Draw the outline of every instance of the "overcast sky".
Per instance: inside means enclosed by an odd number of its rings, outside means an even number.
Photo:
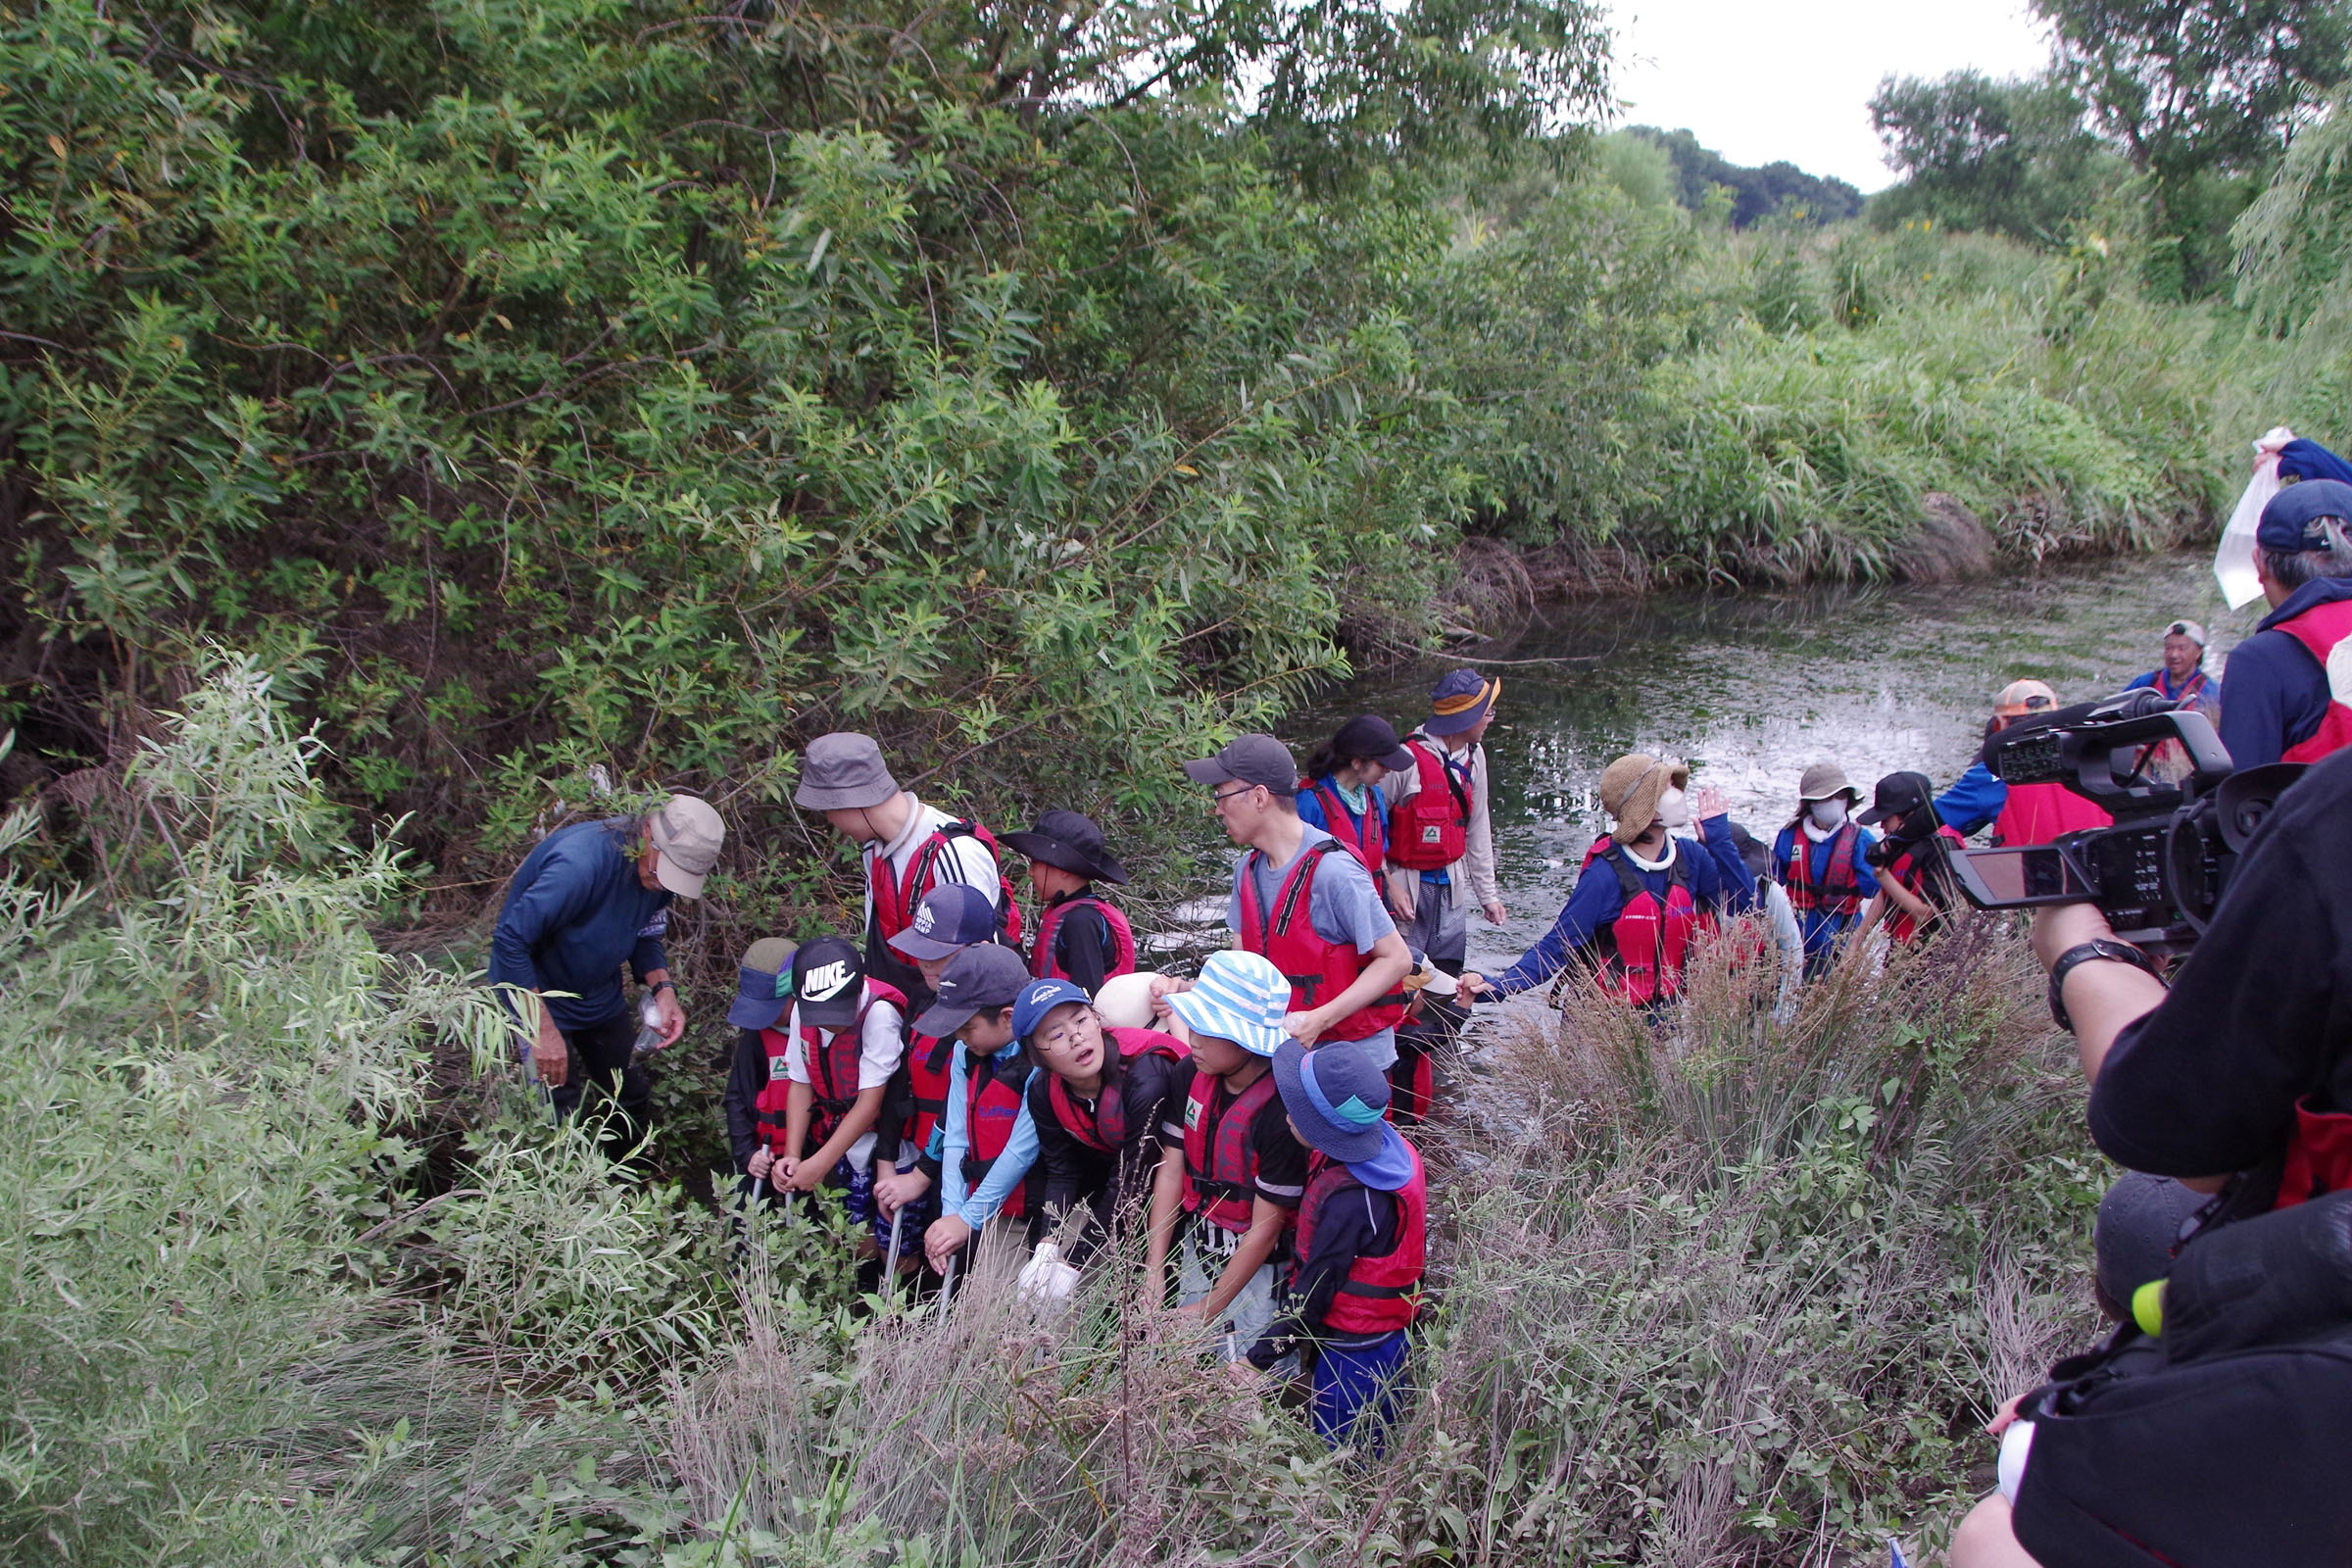
[[[1937,0],[1930,5],[1839,0],[1612,0],[1616,27],[1615,91],[1624,105],[1621,123],[1691,128],[1701,144],[1743,166],[1785,159],[1813,173],[1843,177],[1867,193],[1890,182],[1866,105],[1886,74],[1937,76],[1970,66],[1997,76],[2031,74],[2046,63],[2047,47],[2042,26],[2024,5],[2005,0]]]

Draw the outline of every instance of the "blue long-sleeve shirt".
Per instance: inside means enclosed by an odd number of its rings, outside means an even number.
[[[1389,817],[1388,801],[1378,787],[1367,787],[1363,792],[1367,799],[1366,808],[1362,813],[1348,812],[1360,842],[1365,817],[1373,817],[1380,821],[1384,843]],[[1320,795],[1309,789],[1301,788],[1295,799],[1300,820],[1330,832],[1334,831]],[[1331,785],[1335,794],[1340,793],[1328,774],[1313,782]]]
[[[1938,818],[1964,836],[1971,836],[1988,826],[1997,818],[2006,804],[2007,786],[1979,760],[1973,762],[1946,791],[1933,802]]]
[[[2277,626],[2323,603],[2352,599],[2352,578],[2321,578],[2303,585],[2263,619],[2256,631],[2230,651],[2227,670],[2228,697],[2217,731],[2238,771],[2279,760],[2284,751],[2315,734],[2331,700],[2328,673],[2307,648]]]
[[[1837,915],[1821,908],[1795,910],[1804,939],[1808,964],[1822,962],[1839,935],[1860,920],[1861,907],[1879,893],[1879,882],[1865,855],[1878,836],[1868,828],[1857,828],[1850,855],[1856,896],[1861,903],[1852,914]],[[1793,825],[1783,828],[1774,843],[1773,858],[1776,876],[1787,885],[1800,829]],[[1827,881],[1838,840],[1836,836],[1816,844],[1806,840],[1811,879],[1817,888]]]
[[[649,971],[667,968],[663,941],[671,893],[644,888],[630,849],[641,829],[641,818],[629,815],[563,827],[534,847],[514,875],[491,941],[490,981],[540,992],[564,991],[574,995],[544,999],[559,1028],[579,1029],[601,1024],[626,1009],[618,968],[625,959],[641,982]]]
[[[1509,968],[1490,980],[1497,994],[1510,995],[1545,983],[1567,963],[1572,953],[1588,945],[1620,914],[1626,894],[1615,872],[1596,861],[1582,874],[1552,927]],[[1692,898],[1700,906],[1731,914],[1754,907],[1756,885],[1732,837],[1728,817],[1714,816],[1700,823],[1704,840],[1674,839],[1675,854],[1686,861]],[[1670,867],[1652,871],[1635,864],[1636,877],[1662,904],[1669,891]]]
[[[953,1053],[946,1112],[934,1129],[931,1150],[941,1171],[942,1213],[957,1215],[976,1231],[989,1222],[1025,1178],[1039,1154],[1040,1143],[1025,1085],[1020,1107],[1004,1151],[991,1165],[976,1192],[967,1190],[961,1166],[969,1147],[966,1087],[968,1051],[960,1047]],[[996,1052],[991,1060],[1002,1063],[1018,1054],[1022,1047],[1016,1039]]]
[[[2204,683],[2189,701],[2189,710],[2203,712],[2210,718],[2217,718],[2223,707],[2222,681],[2219,677],[2201,669],[2195,673],[2205,675]],[[2183,683],[2175,683],[2168,669],[2160,666],[2137,676],[2128,682],[2125,690],[2151,689],[2176,702],[2181,700]]]

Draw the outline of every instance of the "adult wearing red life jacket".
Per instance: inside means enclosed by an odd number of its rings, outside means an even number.
[[[1430,714],[1404,745],[1413,766],[1385,775],[1381,786],[1390,806],[1388,900],[1408,945],[1425,951],[1443,969],[1458,974],[1466,957],[1467,910],[1475,903],[1490,924],[1501,925],[1506,913],[1498,891],[1491,819],[1491,776],[1482,739],[1493,721],[1501,683],[1458,668],[1442,676],[1433,688]]]
[[[1866,909],[1861,928],[1865,933],[1883,920],[1891,939],[1907,943],[1952,907],[1959,897],[1948,856],[1966,845],[1960,834],[1939,822],[1932,803],[1933,784],[1925,774],[1901,770],[1882,777],[1875,786],[1873,806],[1858,816],[1859,825],[1881,829],[1885,837],[1867,853],[1871,863],[1880,873],[1880,892]]]
[[[926,1163],[939,1173],[941,1214],[924,1233],[924,1253],[940,1272],[998,1215],[1026,1224],[1041,1211],[1043,1173],[1035,1169],[1039,1139],[1024,1097],[1031,1066],[1012,1028],[1014,1003],[1032,978],[1016,951],[986,942],[960,951],[941,975],[934,1004],[916,1018],[916,1033],[959,1042],[952,1062],[945,1117],[935,1134]]]
[[[1289,986],[1280,971],[1261,955],[1229,950],[1210,955],[1193,987],[1167,996],[1174,1023],[1185,1029],[1195,1070],[1184,1104],[1180,1143],[1166,1150],[1154,1179],[1148,1250],[1148,1279],[1163,1292],[1170,1249],[1180,1243],[1180,1300],[1203,1325],[1223,1331],[1223,1354],[1232,1361],[1256,1343],[1275,1316],[1280,1276],[1289,1264],[1288,1237],[1306,1185],[1306,1152],[1289,1129],[1269,1060],[1288,1033]]]
[[[1180,1142],[1193,1068],[1186,1044],[1156,1029],[1107,1026],[1087,994],[1068,979],[1039,979],[1026,986],[1014,1007],[1014,1031],[1039,1067],[1028,1087],[1029,1109],[1039,1135],[1044,1207],[1051,1222],[1083,1204],[1089,1220],[1063,1256],[1073,1266],[1081,1265],[1117,1225],[1144,1222],[1163,1148]]]
[[[2225,1311],[2180,1298],[2184,1284],[2214,1280],[2204,1248],[2242,1249],[2248,1223],[2264,1225],[2319,1196],[2352,1189],[2352,756],[2320,761],[2281,797],[2251,839],[2196,950],[2173,970],[2170,992],[2088,904],[2035,910],[2034,943],[2090,1082],[2087,1126],[2100,1151],[2127,1168],[2228,1193],[2216,1214],[2183,1242],[2168,1222],[2153,1247],[2167,1280],[2143,1287],[2130,1303],[2140,1330],[2080,1381],[2030,1392],[2015,1416],[2030,1443],[2010,1494],[1986,1498],[1964,1523],[1950,1556],[1959,1568],[2014,1563],[2148,1562],[2301,1565],[2342,1562],[2352,1532],[2340,1468],[2352,1399],[2340,1311],[2305,1311],[2281,1321],[2274,1303],[2336,1301],[2341,1272],[2328,1249],[2276,1253],[2231,1274]]]
[[[2221,677],[2205,669],[2208,635],[2203,625],[2185,618],[2169,622],[2162,640],[2163,663],[2129,682],[2126,689],[2150,689],[2175,702],[2180,709],[2201,712],[2218,727],[2223,694]]]
[[[2046,845],[2064,833],[2111,824],[2112,815],[2056,781],[2028,784],[2002,784],[2002,796],[1991,825],[1991,842],[1996,846]],[[2029,716],[2056,710],[2059,701],[2053,689],[2039,679],[2024,678],[2012,682],[1997,696],[1993,717],[1987,728],[1987,737]]]
[[[1010,888],[1004,883],[996,840],[977,820],[955,818],[897,786],[873,738],[852,731],[819,736],[804,751],[795,806],[821,812],[831,827],[859,848],[865,884],[865,960],[869,973],[906,993],[919,1006],[928,995],[917,970],[890,946],[890,939],[907,928],[924,895],[942,883],[959,883],[979,890],[997,911],[999,931],[1016,947],[1022,934],[1021,914]]]
[[[1276,1052],[1273,1070],[1289,1121],[1310,1150],[1307,1185],[1299,1207],[1287,1308],[1248,1351],[1247,1361],[1263,1372],[1306,1344],[1315,1347],[1310,1421],[1329,1446],[1378,1455],[1398,1411],[1410,1325],[1418,1315],[1426,1257],[1429,1195],[1419,1152],[1385,1120],[1390,1086],[1356,1048],[1343,1045],[1308,1053],[1288,1042]]]
[[[1861,799],[1838,763],[1822,760],[1809,766],[1801,776],[1796,813],[1776,838],[1773,851],[1775,875],[1785,888],[1804,937],[1807,976],[1817,976],[1828,968],[1839,939],[1859,926],[1864,909],[1880,892],[1880,883],[1866,857],[1878,836],[1850,819]]]
[[[1189,778],[1213,790],[1214,809],[1232,839],[1245,848],[1229,896],[1227,923],[1241,949],[1268,956],[1292,985],[1292,1007],[1284,1027],[1304,1046],[1327,1040],[1358,1040],[1384,1068],[1396,1059],[1396,1029],[1403,1014],[1402,979],[1410,966],[1409,955],[1366,869],[1330,835],[1299,820],[1295,797],[1298,772],[1287,747],[1269,734],[1241,735],[1213,757],[1184,763]]]
[[[1690,805],[1699,819],[1699,839],[1679,838],[1669,831],[1664,808],[1687,789],[1689,769],[1642,753],[1616,758],[1603,772],[1597,794],[1614,820],[1609,845],[1588,863],[1550,931],[1505,971],[1463,975],[1462,991],[1470,1000],[1512,995],[1546,983],[1578,956],[1590,962],[1596,982],[1613,999],[1638,1007],[1661,1004],[1681,994],[1684,962],[1703,915],[1744,912],[1754,905],[1755,882],[1733,838],[1721,792],[1703,790]]]
[[[2264,509],[2256,536],[2255,572],[2270,611],[2253,633],[2230,650],[2227,673],[2228,700],[2217,728],[2237,771],[2276,761],[2316,761],[2352,742],[2352,486],[2333,479],[2308,479],[2282,489]]]
[[[1389,807],[1381,786],[1388,775],[1414,767],[1413,756],[1400,745],[1392,726],[1378,715],[1362,714],[1348,720],[1310,756],[1296,798],[1300,821],[1328,832],[1362,862],[1377,884],[1384,877],[1387,858]]]
[[[1124,913],[1093,886],[1098,880],[1124,886],[1129,879],[1122,865],[1108,854],[1101,827],[1076,811],[1054,810],[1043,813],[1032,830],[1005,835],[1006,847],[1030,858],[1029,878],[1040,908],[1031,959],[1032,973],[1041,978],[1067,978],[1092,996],[1111,977],[1135,972],[1137,949],[1132,928]]]

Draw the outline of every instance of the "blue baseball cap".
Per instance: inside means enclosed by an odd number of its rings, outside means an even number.
[[[782,1016],[792,995],[794,943],[782,938],[761,938],[746,951],[739,964],[738,993],[726,1015],[728,1023],[743,1029],[772,1029]]]
[[[937,959],[950,957],[962,949],[993,937],[999,923],[995,905],[976,888],[958,882],[937,886],[920,900],[906,929],[887,939],[889,947],[915,959]]]
[[[1309,1050],[1288,1040],[1274,1054],[1273,1071],[1286,1110],[1308,1146],[1349,1165],[1378,1158],[1385,1145],[1383,1134],[1391,1093],[1386,1074],[1356,1043],[1337,1042]]]
[[[1190,1028],[1201,1034],[1232,1041],[1253,1054],[1270,1057],[1288,1037],[1283,1022],[1291,1007],[1292,993],[1289,981],[1272,961],[1259,954],[1228,949],[1210,954],[1192,988],[1168,995],[1170,1009]]]
[[[2256,538],[2261,548],[2283,553],[2322,549],[2328,544],[2324,529],[2318,526],[2321,519],[2332,517],[2352,529],[2352,484],[2330,479],[2309,479],[2284,487],[2266,505],[2260,516]]]
[[[1073,1002],[1092,1005],[1092,999],[1083,988],[1063,977],[1036,980],[1024,988],[1014,1004],[1013,1028],[1015,1037],[1025,1042],[1054,1007]]]

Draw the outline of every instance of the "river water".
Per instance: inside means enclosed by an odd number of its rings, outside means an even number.
[[[1498,929],[1471,917],[1470,966],[1500,968],[1544,933],[1566,899],[1585,847],[1607,825],[1593,793],[1605,763],[1630,750],[1681,757],[1693,768],[1693,787],[1720,786],[1731,799],[1733,817],[1766,839],[1792,815],[1798,775],[1814,760],[1836,759],[1867,800],[1879,775],[1912,767],[1945,785],[1974,758],[1993,695],[2012,678],[2039,676],[2068,703],[2107,694],[2160,662],[2163,626],[2179,616],[2204,622],[2213,636],[2209,669],[2264,612],[2260,601],[2233,614],[2223,607],[2207,554],[2153,556],[1959,585],[1816,588],[1779,594],[1671,595],[1555,607],[1510,642],[1477,647],[1482,668],[1504,679],[1500,710],[1487,738],[1495,795],[1493,810],[1507,923]],[[1430,683],[1457,661],[1436,660],[1365,674],[1335,689],[1284,727],[1300,759],[1343,718],[1360,710],[1383,713],[1402,732],[1426,713]]]

